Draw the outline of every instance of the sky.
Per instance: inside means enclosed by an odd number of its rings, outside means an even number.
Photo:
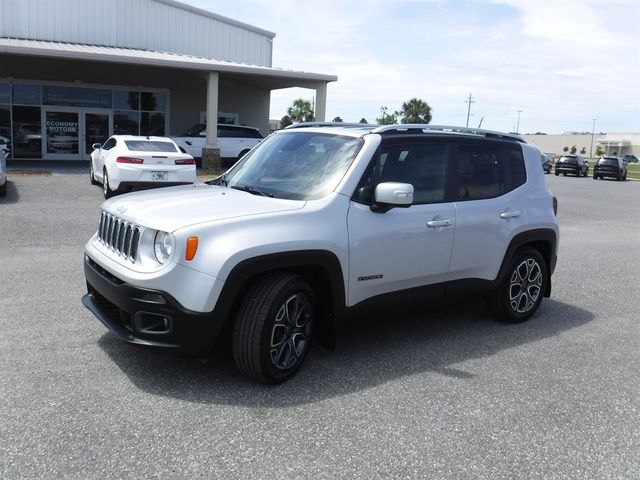
[[[328,84],[326,120],[339,116],[345,121],[357,122],[363,117],[373,124],[381,114],[381,107],[386,106],[389,111],[400,110],[402,103],[414,97],[424,100],[432,107],[432,124],[465,126],[467,119],[467,98],[472,95],[470,126],[493,130],[556,134],[571,131],[591,132],[595,125],[595,132],[640,132],[640,0],[223,0],[182,0],[197,7],[276,33],[273,46],[273,67],[335,75],[339,81]],[[270,118],[281,118],[296,97],[311,100],[315,91],[298,88],[272,91]]]

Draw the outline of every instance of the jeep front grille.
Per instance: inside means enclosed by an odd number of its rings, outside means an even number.
[[[106,212],[102,212],[98,232],[98,238],[103,244],[123,257],[135,263],[136,259],[141,230],[139,226],[135,225]]]

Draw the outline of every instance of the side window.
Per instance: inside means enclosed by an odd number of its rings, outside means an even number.
[[[112,138],[109,138],[102,147],[103,150],[109,150],[116,146],[116,139]]]
[[[507,150],[507,160],[511,178],[510,185],[508,189],[509,191],[519,187],[525,183],[527,179],[526,171],[523,154],[521,148],[515,148]],[[547,157],[543,156],[543,164]]]
[[[507,191],[505,168],[500,148],[477,145],[459,145],[459,167],[460,179],[458,199],[463,200],[473,200],[491,198],[499,196]]]
[[[446,144],[403,144],[401,145],[383,145],[362,179],[354,199],[366,203],[372,203],[376,184],[386,182],[397,182],[413,184],[414,189],[414,204],[422,204],[443,202],[445,198],[445,193],[448,159],[448,148]]]

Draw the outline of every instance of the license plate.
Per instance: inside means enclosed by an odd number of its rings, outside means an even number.
[[[152,178],[152,180],[156,181],[160,181],[167,180],[167,172],[159,171],[153,171],[151,172]]]

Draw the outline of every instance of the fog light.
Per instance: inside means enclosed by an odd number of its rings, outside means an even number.
[[[147,293],[142,296],[141,300],[146,302],[153,303],[162,304],[166,304],[166,302],[163,296],[159,294],[153,293]]]

